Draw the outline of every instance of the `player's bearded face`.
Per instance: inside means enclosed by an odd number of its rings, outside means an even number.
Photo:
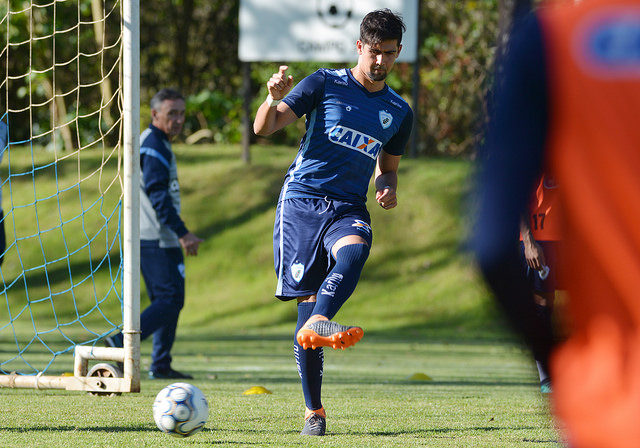
[[[366,75],[373,81],[384,81],[391,70],[400,52],[400,48],[395,40],[391,40],[372,45],[364,43],[361,47],[361,55],[363,59]]]
[[[381,81],[385,80],[388,74],[386,67],[386,66],[376,64],[376,65],[372,66],[370,71],[368,74],[369,78],[374,81]]]

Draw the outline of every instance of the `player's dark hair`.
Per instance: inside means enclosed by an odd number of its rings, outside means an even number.
[[[403,34],[406,29],[406,27],[401,16],[392,12],[389,8],[375,10],[367,14],[362,21],[360,27],[360,40],[365,44],[373,45],[378,44],[384,41],[392,40],[396,40],[399,46],[401,43]]]
[[[154,95],[150,102],[151,110],[160,110],[161,105],[163,101],[168,100],[174,100],[179,99],[184,100],[183,95],[177,90],[170,88],[163,88]]]

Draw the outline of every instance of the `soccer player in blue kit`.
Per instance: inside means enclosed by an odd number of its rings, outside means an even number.
[[[355,289],[372,244],[371,220],[365,204],[369,182],[375,171],[376,202],[387,211],[397,206],[397,169],[412,128],[413,112],[407,103],[384,82],[402,49],[401,41],[405,26],[401,17],[386,8],[368,13],[360,24],[360,38],[356,43],[358,62],[355,67],[336,70],[320,69],[304,79],[293,88],[294,78],[286,75],[287,66],[282,65],[267,83],[269,95],[257,112],[253,129],[257,135],[270,135],[306,115],[306,132],[301,141],[297,156],[287,172],[278,203],[274,228],[274,257],[277,279],[276,297],[284,301],[296,299],[298,304],[298,319],[295,332],[294,351],[306,406],[303,435],[325,435],[326,415],[321,399],[323,368],[323,347],[346,348],[358,342],[364,334],[361,327],[341,325],[331,320]]]

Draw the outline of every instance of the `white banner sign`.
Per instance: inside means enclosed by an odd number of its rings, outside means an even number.
[[[403,48],[398,61],[413,62],[417,59],[418,0],[241,0],[239,20],[240,27],[239,52],[239,59],[245,62],[262,61],[300,61],[349,62],[357,60],[356,43],[359,37],[359,26],[362,19],[367,13],[377,9],[388,8],[402,16],[407,28],[402,40]]]

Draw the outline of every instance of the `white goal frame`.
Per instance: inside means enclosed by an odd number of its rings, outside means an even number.
[[[123,348],[116,348],[75,345],[73,376],[20,375],[16,374],[0,375],[0,387],[48,389],[63,389],[71,391],[85,391],[98,394],[115,394],[140,391],[140,264],[139,209],[140,156],[139,151],[140,117],[140,70],[139,66],[140,46],[140,33],[139,0],[122,0],[122,36],[123,142],[123,216],[122,220],[123,270]],[[101,361],[99,360],[123,363],[123,377],[107,376],[89,376],[89,361]]]

